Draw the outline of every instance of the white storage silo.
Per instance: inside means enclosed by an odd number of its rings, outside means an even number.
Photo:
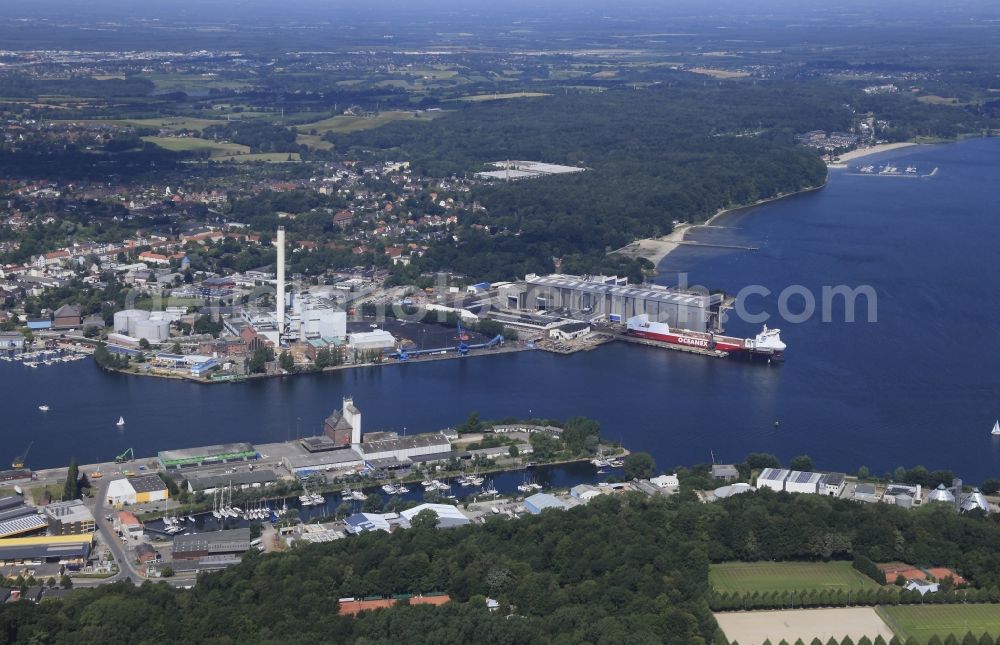
[[[114,331],[132,336],[137,321],[149,319],[150,314],[147,310],[127,309],[114,313]]]
[[[134,338],[145,339],[151,343],[157,343],[165,341],[169,338],[169,322],[165,320],[139,320],[134,322],[134,331],[129,335]]]

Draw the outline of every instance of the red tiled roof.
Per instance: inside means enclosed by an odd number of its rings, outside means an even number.
[[[136,516],[132,513],[128,511],[119,511],[118,515],[119,523],[126,525],[140,525],[141,523]]]

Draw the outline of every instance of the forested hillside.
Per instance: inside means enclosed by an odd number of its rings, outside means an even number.
[[[433,175],[462,175],[483,169],[485,162],[510,159],[533,160],[587,167],[589,172],[478,188],[472,196],[487,206],[488,214],[466,219],[457,245],[437,245],[422,263],[429,268],[447,266],[476,275],[511,278],[515,272],[551,270],[553,257],[601,254],[639,237],[670,232],[674,220],[701,221],[718,210],[823,183],[826,170],[816,154],[796,146],[792,134],[814,128],[847,128],[852,114],[832,98],[828,88],[683,83],[675,86],[572,93],[463,107],[456,103],[455,112],[428,124],[397,123],[371,131],[327,137],[342,151],[374,150],[382,156],[411,159],[417,171]],[[485,238],[467,227],[478,224],[490,227]]]
[[[810,495],[774,494],[767,490],[707,505],[686,494],[666,500],[650,500],[636,494],[626,498],[598,498],[585,507],[512,521],[494,520],[484,525],[444,531],[425,526],[391,534],[373,533],[332,543],[299,547],[286,554],[248,556],[240,567],[203,576],[191,592],[150,583],[137,590],[127,584],[74,593],[64,601],[6,604],[0,611],[0,642],[91,643],[156,643],[180,640],[223,643],[290,642],[523,643],[707,643],[717,634],[709,606],[708,563],[729,560],[806,560],[868,558],[953,566],[975,586],[1000,588],[1000,559],[993,546],[1000,541],[1000,521],[982,516],[959,516],[944,504],[910,511],[882,504],[868,505]],[[444,607],[402,606],[349,618],[336,615],[338,597],[447,592],[453,601]],[[485,597],[497,598],[502,608],[492,615],[485,609]]]

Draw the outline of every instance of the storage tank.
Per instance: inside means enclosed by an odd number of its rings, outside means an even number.
[[[114,313],[114,331],[119,333],[131,335],[134,330],[135,321],[148,320],[151,314],[146,310],[128,309]]]
[[[142,339],[144,338],[151,343],[157,343],[165,341],[169,338],[169,322],[165,320],[140,320],[134,322],[134,332],[129,334],[135,338]]]

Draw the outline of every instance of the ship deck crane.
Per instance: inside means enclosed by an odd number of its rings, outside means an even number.
[[[24,468],[26,461],[27,456],[33,444],[31,440],[23,454],[15,458],[12,463],[12,468],[16,469],[20,469]]]

